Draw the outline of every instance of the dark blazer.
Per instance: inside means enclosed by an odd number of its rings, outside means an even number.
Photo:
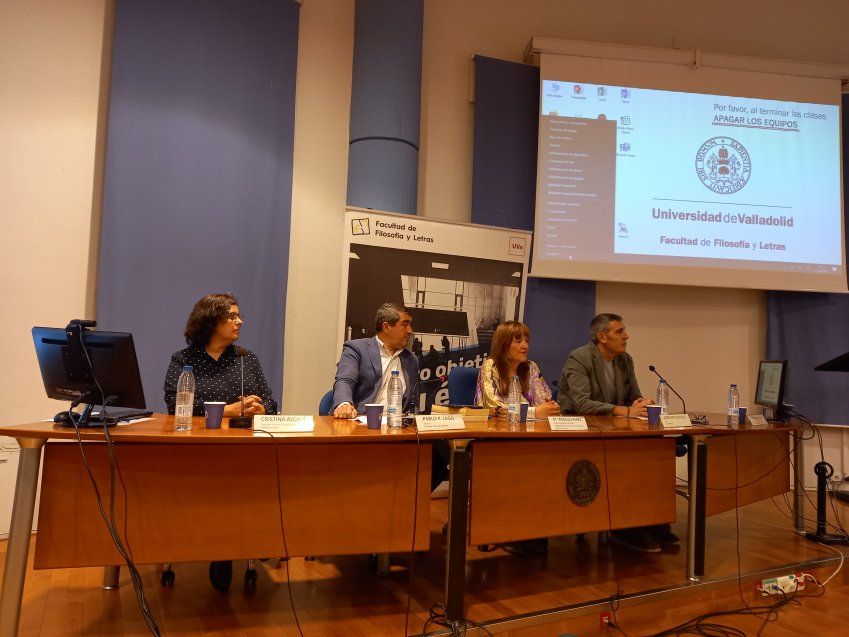
[[[337,368],[333,390],[333,408],[346,401],[353,404],[359,414],[365,412],[365,404],[373,401],[381,384],[382,368],[379,347],[374,337],[346,341],[344,344]],[[419,377],[419,365],[417,357],[405,348],[400,354],[401,364],[405,379],[406,388],[404,396],[404,412],[412,411],[414,400],[412,392]]]
[[[616,406],[629,406],[641,395],[634,371],[633,357],[626,353],[616,356],[612,361],[615,373],[615,395],[605,395],[601,381],[602,373],[602,357],[595,343],[591,342],[572,351],[564,365],[559,384],[560,388],[557,401],[563,413],[592,414],[610,414]]]

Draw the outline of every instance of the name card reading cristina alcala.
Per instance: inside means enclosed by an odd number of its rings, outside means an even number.
[[[276,435],[297,435],[306,433],[310,433],[314,431],[314,421],[312,416],[286,415],[256,415],[253,419],[253,426],[255,431],[259,430]]]

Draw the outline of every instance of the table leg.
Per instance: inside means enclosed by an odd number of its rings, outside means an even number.
[[[6,556],[5,567],[0,595],[0,637],[15,637],[17,634],[32,526],[41,457],[44,440],[36,439],[22,438],[17,440],[21,447]]]
[[[445,596],[446,618],[450,621],[462,620],[464,613],[465,566],[467,537],[469,484],[471,462],[469,446],[470,440],[450,440],[449,506],[446,560],[446,583]]]
[[[689,483],[686,578],[692,581],[698,581],[704,574],[706,509],[707,446],[703,435],[690,435],[690,449],[688,461],[689,477]]]
[[[804,485],[804,453],[802,441],[802,433],[801,429],[792,434],[792,441],[794,445],[793,452],[794,478],[794,488],[793,511],[794,526],[797,531],[801,532],[805,531],[804,510],[804,502],[805,498]]]
[[[104,575],[102,587],[105,590],[114,590],[119,588],[120,566],[116,565],[114,566],[108,566],[104,567]]]

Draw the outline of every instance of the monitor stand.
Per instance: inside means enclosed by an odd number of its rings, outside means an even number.
[[[94,399],[90,393],[81,397],[73,402],[68,410],[57,413],[52,420],[57,426],[78,429],[100,429],[105,426],[110,427],[114,427],[117,423],[113,421],[105,420],[94,422],[90,422],[90,417],[95,404]],[[80,404],[85,404],[84,410],[80,413],[72,411]],[[108,396],[105,402],[107,405],[114,400],[115,396]],[[88,399],[92,402],[83,402]]]

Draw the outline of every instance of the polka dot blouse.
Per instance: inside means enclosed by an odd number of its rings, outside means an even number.
[[[241,364],[234,345],[229,345],[216,362],[203,347],[190,346],[173,354],[166,375],[164,386],[165,400],[169,414],[175,413],[177,384],[184,365],[192,365],[195,379],[194,416],[204,415],[203,401],[213,401],[236,402],[241,397]],[[249,350],[245,350],[244,363],[244,395],[255,395],[260,397],[267,414],[277,414],[277,403],[273,398],[257,356]]]

